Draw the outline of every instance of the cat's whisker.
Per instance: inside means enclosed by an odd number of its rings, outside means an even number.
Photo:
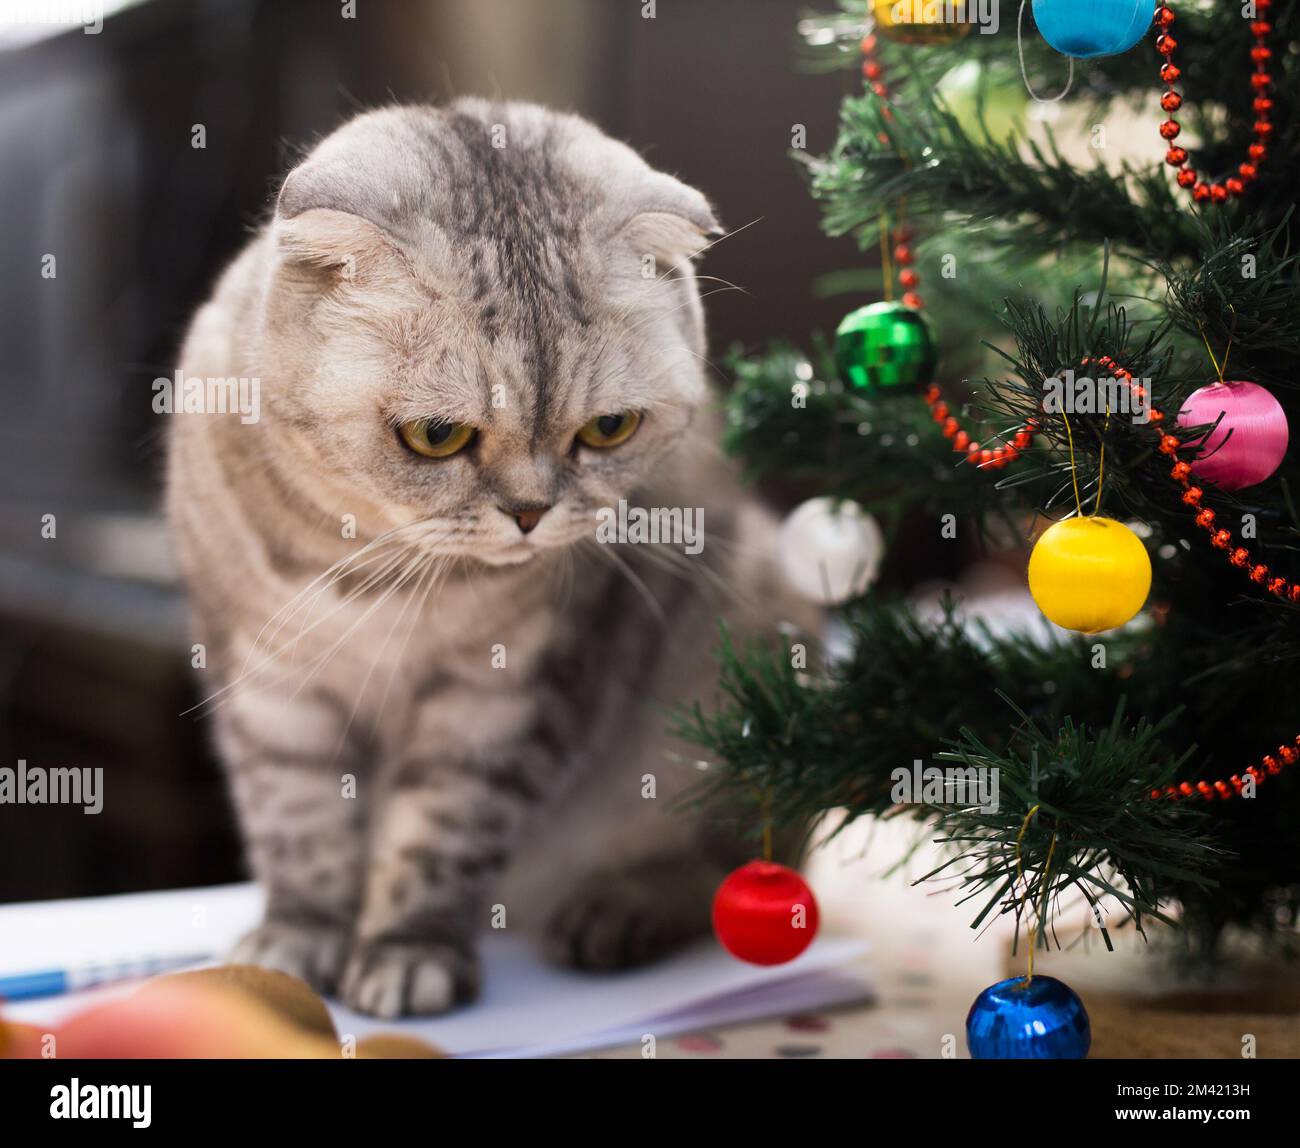
[[[716,590],[725,595],[731,594],[731,589],[727,583],[707,562],[702,556],[689,556],[675,549],[673,543],[660,543],[642,544],[640,551],[648,560],[657,564],[659,568],[670,574],[688,581],[704,579]]]
[[[614,321],[614,327],[636,309],[645,304],[644,295],[656,286],[670,282],[670,277],[721,242],[743,232],[761,221],[763,217],[758,217],[746,224],[724,234],[675,263],[646,283],[645,291],[625,305],[616,315]],[[750,294],[746,289],[715,276],[703,276],[693,273],[692,277],[698,280],[713,280],[724,283],[730,288]],[[610,338],[608,334],[598,350],[598,354],[602,353]]]
[[[369,543],[359,551],[350,554],[332,564],[309,583],[297,591],[269,618],[265,621],[255,637],[246,656],[240,674],[248,671],[248,663],[259,648],[269,628],[279,622],[272,637],[299,606],[306,595],[319,586],[323,589],[334,581],[348,563],[365,554],[380,540],[376,539]]]
[[[760,216],[741,226],[726,232],[704,246],[695,251],[682,262],[688,262],[702,255],[726,240],[730,239],[763,221],[764,217]]]
[[[239,675],[182,713],[187,713],[206,707],[210,711],[219,707],[213,704],[224,700],[247,682],[265,672],[277,663],[287,651],[296,649],[302,638],[325,625],[394,572],[410,552],[413,546],[427,539],[427,533],[411,541],[401,541],[399,549],[394,553],[385,555],[378,553],[372,557],[382,562],[381,566],[334,604],[334,608],[307,627],[306,622],[319,597],[329,586],[317,591],[296,635],[278,647],[270,650],[252,668],[248,668],[248,662],[256,652],[256,647],[251,650],[243,669]],[[404,530],[429,524],[422,521],[397,529]],[[271,637],[272,641],[289,618],[285,618]],[[336,578],[331,581],[330,586],[338,582]],[[392,544],[397,539],[387,538]]]
[[[645,319],[622,332],[625,337],[633,335],[649,324],[660,321],[667,316],[675,313],[694,304],[697,300],[689,298],[683,302],[669,309],[655,312],[649,318]],[[714,295],[731,291],[744,291],[737,287],[719,287],[707,292],[700,293],[697,299],[701,301]]]
[[[440,588],[456,557],[448,554],[435,557],[426,571],[429,576],[426,584],[423,573],[410,595],[410,602],[418,601],[412,621],[392,666],[376,712],[383,713],[395,679],[399,670],[405,663],[405,656],[411,637],[415,630],[415,623],[420,619],[433,592]],[[405,605],[401,617],[405,615]]]
[[[477,603],[481,603],[479,580],[484,572],[483,566],[476,562],[471,561],[468,555],[457,553],[455,557],[459,567],[464,572],[464,583]]]
[[[708,356],[695,351],[684,345],[678,348],[678,349],[694,357],[714,371],[725,385],[730,385],[731,381],[725,371]]]
[[[201,709],[210,714],[221,707],[233,697],[235,693],[277,665],[287,650],[296,649],[299,635],[278,648],[270,651],[255,665],[245,671],[182,713],[187,713]],[[340,612],[347,609],[351,602],[366,592],[368,586],[364,584],[354,589],[345,599],[340,600],[332,611],[308,628],[309,632],[328,622]],[[402,552],[388,560],[383,570],[371,577],[370,581],[384,577],[386,572],[395,568],[402,558]],[[287,674],[269,684],[278,684],[297,672],[299,667],[293,665]]]
[[[360,564],[338,570],[326,584],[307,597],[295,596],[295,605],[276,625],[263,644],[269,660],[274,660],[286,651],[295,648],[306,630],[307,624],[320,601],[344,579],[378,563],[375,567],[342,598],[337,601],[336,607],[341,607],[382,580],[395,566],[404,552],[405,544],[395,544],[397,549],[386,552],[382,549],[376,551]],[[284,629],[301,613],[297,633],[277,648],[276,643]],[[259,644],[255,644],[248,657],[257,652]]]
[[[358,630],[399,591],[410,577],[420,568],[427,555],[419,554],[409,561],[397,580],[382,593],[377,600],[356,619],[348,628],[323,654],[319,655],[307,668],[307,674],[299,683],[291,696],[290,700],[296,699],[302,691],[314,678],[317,672],[335,656]]]
[[[402,543],[392,552],[378,557],[380,565],[341,597],[336,599],[331,610],[308,625],[316,606],[322,595],[337,584],[337,579],[321,590],[306,605],[296,634],[284,641],[277,647],[269,648],[260,665],[260,669],[270,665],[290,651],[296,656],[297,649],[303,638],[315,631],[346,610],[353,603],[370,592],[396,571],[410,551],[411,543]],[[277,627],[276,632],[271,636],[272,640],[277,637],[282,627]]]
[[[385,638],[379,647],[358,689],[335,751],[335,760],[347,740],[359,710],[363,702],[371,679],[396,631],[405,619],[408,610],[417,600],[426,576],[438,567],[438,557],[425,553],[419,559],[419,573],[411,592],[398,610]],[[382,712],[397,669],[403,662],[404,656],[413,628],[407,630],[390,671],[377,712]]]
[[[753,294],[747,289],[735,283],[718,276],[710,275],[702,275],[697,273],[694,277],[698,282],[716,282],[722,284],[726,287],[740,292],[752,298]]]
[[[667,617],[661,605],[646,584],[627,562],[610,547],[601,544],[594,539],[584,539],[599,551],[604,553],[627,578],[629,582],[641,595],[650,610],[662,626],[667,626]]]
[[[672,275],[725,240],[733,237],[762,221],[763,217],[757,217],[746,224],[727,232],[681,259],[655,278],[653,282],[658,283],[665,281]]]
[[[409,526],[423,528],[414,538],[395,540],[399,547],[394,553],[387,555],[383,565],[369,575],[338,602],[334,610],[321,621],[327,621],[344,607],[372,589],[391,575],[412,550],[433,543],[445,542],[456,535],[445,529],[440,533],[436,528],[443,524],[422,520]],[[320,622],[307,626],[305,616],[298,633],[291,642],[286,642],[282,650],[296,644],[303,637],[319,627]]]
[[[349,566],[364,557],[366,565],[376,558],[377,549],[392,543],[397,535],[411,528],[423,524],[422,520],[391,529],[370,540],[360,550],[353,552],[334,563],[299,591],[264,624],[255,639],[250,650],[249,657],[257,650],[267,629],[279,619],[279,624],[267,642],[271,641],[296,610],[295,602],[301,604],[305,595],[324,582],[321,591],[326,590],[349,572]]]
[[[383,565],[346,593],[325,616],[308,626],[309,613],[304,614],[297,633],[291,640],[286,641],[277,654],[292,649],[295,653],[303,638],[316,630],[344,611],[361,597],[369,594],[395,574],[413,551],[417,549],[420,539],[400,545],[398,550],[384,561]]]

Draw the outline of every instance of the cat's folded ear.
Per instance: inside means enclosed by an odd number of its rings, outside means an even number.
[[[314,197],[302,194],[307,190],[297,171],[287,179],[280,193],[273,226],[278,250],[284,263],[307,274],[336,282],[357,281],[404,262],[400,253],[382,229],[359,215],[314,202]]]
[[[639,251],[671,264],[691,259],[704,251],[711,241],[723,233],[710,204],[702,193],[670,176],[656,172],[628,195],[620,198],[618,211],[622,221],[619,233]]]
[[[313,208],[291,218],[277,217],[274,224],[277,247],[283,263],[308,275],[335,282],[359,282],[402,263],[400,254],[380,229],[358,216],[326,208]]]

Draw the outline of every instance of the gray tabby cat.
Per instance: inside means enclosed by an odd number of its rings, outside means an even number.
[[[260,378],[261,418],[178,416],[170,442],[168,508],[208,663],[204,681],[254,873],[269,893],[265,920],[231,956],[296,974],[361,1011],[386,1017],[442,1011],[477,991],[476,935],[493,926],[539,926],[554,957],[593,970],[642,962],[707,929],[710,896],[726,872],[750,853],[709,818],[672,810],[673,795],[695,779],[664,733],[666,708],[713,692],[716,614],[753,633],[796,615],[773,575],[771,521],[739,492],[704,416],[703,314],[690,260],[718,229],[706,199],[578,118],[526,105],[461,101],[448,108],[399,107],[362,115],[328,137],[287,177],[272,218],[228,270],[190,328],[179,363],[186,378]],[[596,516],[625,498],[648,507],[704,508],[706,546],[697,558],[663,546],[600,544]]]

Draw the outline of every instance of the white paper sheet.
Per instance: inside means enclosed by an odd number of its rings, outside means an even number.
[[[767,1016],[806,1011],[866,999],[871,995],[860,963],[868,948],[861,939],[821,937],[798,959],[786,965],[763,969],[736,961],[712,942],[704,942],[648,968],[613,974],[590,974],[554,968],[538,959],[527,938],[494,934],[483,937],[484,991],[480,1002],[435,1019],[379,1021],[330,1005],[339,1034],[360,1036],[377,1031],[403,1031],[455,1054],[470,1056],[537,1056],[576,1052]],[[260,917],[262,897],[255,885],[242,885],[0,907],[0,975],[95,962],[221,953]],[[12,1004],[5,1011],[17,1019],[51,1023],[104,993],[100,991]]]

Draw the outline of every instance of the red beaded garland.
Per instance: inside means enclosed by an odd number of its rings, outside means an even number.
[[[1216,515],[1212,509],[1202,506],[1203,490],[1192,483],[1191,465],[1183,460],[1176,460],[1169,475],[1183,487],[1182,502],[1196,510],[1195,523],[1208,532],[1213,547],[1228,551],[1232,543],[1231,532],[1216,527]],[[1227,800],[1241,793],[1245,784],[1242,776],[1234,775],[1228,780],[1181,782],[1150,790],[1151,799],[1179,799]],[[1300,603],[1300,584],[1276,575],[1271,578],[1268,565],[1254,561],[1246,547],[1231,548],[1228,558],[1232,565],[1246,571],[1249,578],[1275,596],[1293,603]],[[1296,735],[1294,746],[1280,746],[1276,756],[1266,755],[1262,758],[1263,770],[1251,765],[1245,772],[1257,784],[1300,759],[1300,735]],[[1134,380],[1132,374],[1109,356],[1100,356],[1097,363],[1130,386],[1136,395],[1142,389]],[[1174,458],[1182,444],[1175,436],[1161,433],[1158,450]],[[1150,421],[1158,427],[1165,421],[1162,413],[1152,408]]]
[[[936,384],[930,384],[923,393],[935,422],[941,424],[944,435],[952,441],[954,451],[965,456],[966,460],[981,469],[1001,469],[1031,445],[1033,432],[1038,428],[1035,420],[1030,419],[1014,433],[1010,442],[989,449],[970,438],[953,415],[940,387]]]
[[[1273,83],[1268,67],[1274,53],[1264,42],[1273,27],[1263,17],[1271,5],[1269,0],[1256,0],[1256,13],[1251,22],[1251,31],[1256,40],[1250,54],[1254,69],[1250,76],[1250,83],[1257,94],[1252,108],[1258,117],[1252,126],[1256,141],[1249,146],[1250,163],[1240,164],[1235,175],[1220,182],[1206,182],[1199,179],[1193,170],[1185,166],[1189,158],[1186,149],[1171,146],[1166,153],[1166,162],[1177,170],[1176,181],[1181,188],[1190,189],[1194,202],[1221,204],[1244,193],[1247,184],[1258,176],[1257,164],[1265,158],[1267,151],[1262,141],[1273,135],[1274,125],[1268,117],[1275,104],[1266,93]],[[1155,9],[1154,24],[1157,30],[1156,50],[1164,59],[1160,69],[1160,79],[1167,86],[1160,100],[1161,108],[1168,113],[1176,112],[1182,105],[1184,97],[1171,86],[1181,77],[1181,71],[1171,60],[1178,43],[1167,31],[1177,19],[1171,5],[1162,3]],[[1182,126],[1172,117],[1160,123],[1158,130],[1165,142],[1173,141],[1180,133]]]
[[[1241,795],[1248,777],[1256,785],[1261,784],[1267,777],[1279,774],[1286,765],[1291,765],[1300,759],[1300,735],[1296,736],[1293,744],[1279,746],[1276,754],[1266,754],[1261,759],[1262,767],[1252,765],[1243,771],[1245,776],[1235,774],[1225,780],[1186,782],[1172,784],[1150,790],[1150,798],[1157,799],[1179,800],[1186,798],[1199,798],[1205,800],[1228,800],[1235,796]]]
[[[863,56],[862,72],[869,88],[879,98],[888,100],[889,92],[884,80],[884,68],[874,56],[877,45],[875,34],[870,34],[861,39],[860,46]],[[887,134],[883,131],[878,134],[879,143],[886,144],[890,142]],[[892,120],[892,111],[887,107],[882,110],[883,119]]]

